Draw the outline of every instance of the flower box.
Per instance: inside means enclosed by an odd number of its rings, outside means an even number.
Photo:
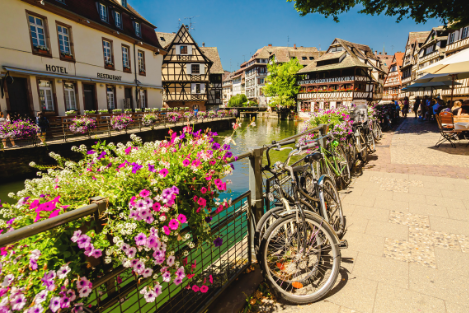
[[[144,71],[140,71],[139,74],[142,75],[146,75],[146,72]]]
[[[105,68],[112,69],[114,68],[114,64],[112,63],[106,63],[105,66]]]

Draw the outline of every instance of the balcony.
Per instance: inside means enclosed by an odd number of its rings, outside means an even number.
[[[454,92],[453,95],[456,96],[465,96],[469,95],[469,87],[463,87],[459,88],[454,88]],[[442,95],[445,96],[451,96],[451,89],[446,89],[448,90],[442,90]]]
[[[469,37],[466,38],[462,40],[460,40],[449,45],[447,45],[446,50],[447,53],[450,52],[464,48],[468,48],[469,46]]]
[[[341,77],[327,78],[317,79],[313,79],[298,81],[297,84],[300,85],[318,84],[333,83],[351,81],[367,81],[369,78],[365,76],[343,76]]]
[[[444,55],[445,52],[441,50],[437,50],[421,58],[419,58],[419,64],[420,64],[424,63],[428,61]]]
[[[409,77],[403,78],[402,78],[401,82],[403,85],[411,82],[412,81],[412,77],[410,75]]]

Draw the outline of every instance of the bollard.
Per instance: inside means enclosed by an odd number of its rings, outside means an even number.
[[[251,219],[250,228],[251,234],[254,234],[255,228],[255,223],[260,220],[264,212],[264,200],[263,196],[262,175],[262,168],[263,148],[257,148],[252,150],[251,155],[249,158],[249,186],[251,193],[251,208],[253,213],[254,219]],[[251,236],[250,241],[250,253],[253,259],[256,259],[254,247],[254,236]]]

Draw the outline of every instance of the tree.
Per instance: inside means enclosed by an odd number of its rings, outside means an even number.
[[[230,98],[227,105],[229,107],[242,107],[244,103],[248,101],[247,96],[243,94],[239,94]]]
[[[326,0],[287,0],[287,2],[295,1],[295,9],[303,16],[309,13],[319,13],[327,17],[332,16],[335,22],[339,22],[338,15],[348,11],[358,5],[364,8],[358,12],[373,15],[383,13],[388,16],[397,16],[397,23],[404,18],[411,18],[417,23],[424,23],[429,19],[434,18],[438,18],[446,25],[452,22],[451,28],[459,28],[469,24],[469,6],[467,0],[403,0],[338,0],[334,1]]]
[[[273,98],[269,104],[271,107],[287,108],[296,105],[296,97],[300,88],[297,84],[297,72],[304,67],[293,57],[289,62],[280,64],[273,62],[267,65],[269,74],[266,78],[266,86],[264,90],[265,95]]]

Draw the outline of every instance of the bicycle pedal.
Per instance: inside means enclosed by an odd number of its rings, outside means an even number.
[[[348,249],[348,244],[347,240],[340,240],[338,245],[339,249]]]

